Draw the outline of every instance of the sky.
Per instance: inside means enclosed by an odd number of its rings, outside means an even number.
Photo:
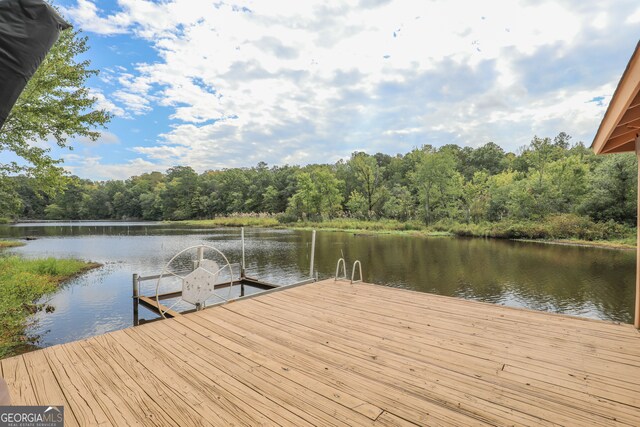
[[[269,165],[329,163],[348,158],[355,151],[395,155],[429,144],[440,146],[451,143],[475,148],[491,141],[514,153],[535,135],[552,137],[562,131],[590,145],[619,79],[640,37],[640,4],[635,0],[478,1],[440,0],[281,1],[135,0],[100,1],[84,0],[56,0],[63,15],[89,39],[90,50],[84,56],[100,74],[87,83],[99,106],[115,116],[98,141],[72,140],[73,151],[53,149],[54,156],[65,158],[65,167],[73,174],[94,180],[119,179],[177,165],[191,166],[197,171],[252,166],[263,160]]]

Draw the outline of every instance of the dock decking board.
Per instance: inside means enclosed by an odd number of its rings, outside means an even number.
[[[0,373],[8,383],[13,404],[64,404],[67,425],[166,425],[211,426],[242,425],[325,426],[496,425],[637,425],[640,418],[640,334],[632,326],[517,309],[367,284],[326,280],[79,341],[52,347],[0,361]]]

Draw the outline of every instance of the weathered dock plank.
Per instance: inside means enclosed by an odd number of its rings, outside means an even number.
[[[517,309],[361,283],[354,284],[329,280],[271,293],[190,314],[1,360],[0,371],[8,384],[14,404],[64,404],[68,425],[271,425],[296,426],[521,425],[637,425],[640,415],[640,334],[632,326]]]

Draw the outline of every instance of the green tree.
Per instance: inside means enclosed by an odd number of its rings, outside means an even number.
[[[553,189],[551,196],[553,199],[553,211],[564,213],[573,212],[583,201],[584,197],[587,192],[590,169],[588,163],[584,162],[578,155],[572,155],[556,161],[548,166],[550,183]]]
[[[4,179],[0,178],[0,220],[5,216],[9,217],[14,215],[22,209],[23,205],[22,199],[15,189],[12,182],[8,179]]]
[[[465,220],[467,223],[471,221],[476,223],[485,218],[488,212],[489,200],[490,200],[489,191],[489,185],[488,181],[489,177],[488,173],[484,171],[476,171],[474,174],[472,179],[463,183],[461,200],[462,200],[465,213]]]
[[[253,168],[243,170],[243,173],[247,176],[247,180],[249,184],[247,190],[247,196],[245,202],[244,211],[249,212],[257,212],[264,211],[264,197],[265,193],[272,182],[272,173],[265,162],[259,162],[257,166]]]
[[[367,199],[357,190],[353,190],[349,196],[349,199],[346,204],[346,208],[349,213],[353,218],[362,219],[367,218],[369,214],[368,203]]]
[[[633,225],[636,223],[637,195],[637,160],[634,154],[610,154],[597,166],[593,173],[588,194],[580,210],[595,220],[600,221],[613,220],[617,222]]]
[[[19,200],[16,201],[21,206],[18,210],[11,208],[4,209],[0,207],[0,212],[9,212],[13,211],[18,212],[18,218],[25,218],[36,219],[45,217],[44,211],[47,205],[52,202],[48,196],[37,190],[37,186],[32,178],[21,176],[17,176],[7,180],[9,185],[9,191],[14,191]],[[11,202],[11,199],[3,199],[0,203],[4,203]],[[2,184],[2,180],[0,180],[0,187]]]
[[[469,164],[471,167],[472,174],[468,178],[470,180],[477,171],[483,171],[491,175],[497,174],[505,170],[506,165],[505,158],[505,151],[499,146],[493,142],[489,142],[484,145],[472,151],[469,156]]]
[[[395,185],[390,191],[390,193],[385,202],[382,209],[382,212],[385,217],[398,220],[405,221],[409,219],[414,215],[415,205],[414,199],[410,191],[405,186],[399,185]]]
[[[162,220],[164,209],[162,201],[162,195],[165,190],[165,184],[161,182],[150,192],[140,195],[140,203],[142,211],[142,218],[146,220]]]
[[[381,203],[384,195],[381,169],[375,157],[369,155],[363,152],[353,153],[349,163],[349,167],[352,171],[358,186],[359,193],[365,198],[367,205],[368,216],[372,216]]]
[[[549,138],[541,138],[534,136],[530,146],[531,147],[530,154],[530,167],[535,172],[538,183],[538,186],[542,186],[542,182],[545,171],[548,164],[553,161],[553,154],[554,148]]]
[[[335,217],[341,210],[341,205],[343,200],[342,191],[343,181],[338,180],[332,172],[327,167],[317,166],[309,168],[310,172],[303,171],[299,173],[297,177],[298,183],[298,190],[291,198],[289,204],[288,212],[302,219],[306,219],[315,217],[319,219],[325,219]]]
[[[85,197],[86,191],[86,186],[90,181],[84,181],[74,175],[68,179],[68,183],[64,192],[59,193],[54,199],[54,203],[48,206],[45,210],[48,219],[71,219],[73,220],[86,219],[87,212],[84,208],[87,202]]]
[[[247,197],[247,193],[250,185],[249,177],[241,169],[235,168],[222,171],[218,176],[218,198],[215,205],[218,211],[225,214],[229,214],[239,212],[245,212],[247,205],[246,201]]]
[[[107,111],[94,109],[96,100],[85,86],[88,78],[98,74],[97,70],[90,69],[88,60],[77,59],[88,50],[87,38],[71,30],[65,30],[28,83],[12,110],[0,132],[0,152],[11,152],[20,160],[0,165],[0,180],[5,180],[8,175],[21,174],[37,178],[39,190],[52,194],[65,186],[64,171],[58,166],[62,160],[52,158],[48,149],[34,143],[52,138],[59,147],[67,147],[69,138],[80,136],[95,140],[101,135],[95,128],[104,126],[111,118]],[[0,188],[0,199],[7,197],[9,185],[5,182]]]
[[[273,185],[269,185],[266,189],[263,196],[263,205],[262,207],[265,212],[274,213],[278,212],[279,206],[279,193],[277,189]]]
[[[103,183],[87,183],[85,186],[85,197],[83,199],[83,204],[82,208],[85,216],[89,219],[108,219],[112,218],[112,208],[111,199],[106,189],[106,185]]]
[[[510,202],[513,198],[513,195],[516,190],[516,185],[519,178],[519,173],[514,171],[508,170],[496,175],[490,176],[487,181],[489,197],[487,212],[487,219],[490,221],[498,221],[511,217],[510,207],[512,206]]]
[[[193,205],[193,198],[196,192],[198,177],[197,173],[190,167],[181,166],[177,166],[167,170],[166,179],[166,186],[162,194],[162,205],[164,209],[164,216],[166,219],[179,220],[192,218],[194,214]]]
[[[455,183],[460,182],[455,175],[459,175],[456,169],[456,159],[451,151],[436,152],[431,147],[426,147],[419,152],[419,161],[415,171],[412,176],[413,183],[419,190],[420,197],[423,203],[425,224],[430,225],[436,218],[435,211],[445,212],[449,206],[447,199],[452,199],[456,190]]]

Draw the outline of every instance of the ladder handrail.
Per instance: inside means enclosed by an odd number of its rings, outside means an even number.
[[[353,265],[351,278],[351,282],[352,284],[355,283],[362,282],[363,278],[362,273],[362,269],[361,262],[358,260],[356,260]],[[358,265],[359,269],[359,280],[354,280],[355,273],[356,269],[356,265]]]
[[[336,281],[340,279],[343,280],[347,280],[346,271],[346,266],[344,258],[340,258],[337,263],[335,276],[334,281]],[[340,266],[342,263],[343,271],[343,276],[339,278],[339,272]]]

